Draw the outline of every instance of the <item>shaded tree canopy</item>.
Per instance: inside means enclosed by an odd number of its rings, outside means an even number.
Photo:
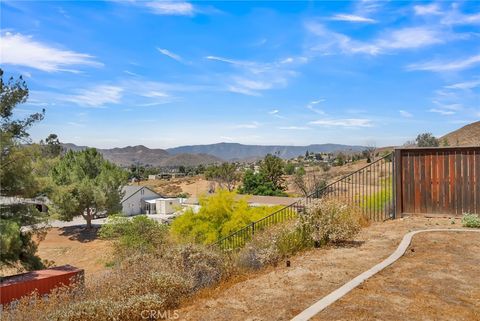
[[[55,190],[52,194],[52,200],[54,204],[54,212],[62,220],[72,220],[75,216],[82,215],[87,222],[87,228],[91,228],[91,221],[95,212],[106,211],[110,213],[118,212],[121,208],[120,202],[122,195],[121,188],[126,182],[128,177],[128,173],[107,160],[104,160],[102,155],[94,148],[87,148],[82,151],[68,151],[53,169],[51,173],[53,182],[55,185]]]
[[[28,270],[41,268],[43,265],[40,259],[36,254],[37,244],[33,241],[32,236],[36,235],[41,238],[44,230],[34,227],[45,220],[45,215],[37,210],[34,206],[26,204],[22,199],[34,197],[41,194],[41,190],[37,175],[35,175],[35,167],[33,160],[39,156],[39,149],[35,146],[22,146],[22,143],[30,142],[28,130],[34,123],[43,119],[45,111],[32,114],[23,119],[14,118],[14,110],[18,105],[27,102],[29,90],[21,75],[18,79],[10,78],[6,83],[3,78],[4,72],[0,68],[0,142],[1,146],[0,161],[0,195],[14,197],[15,201],[10,204],[0,204],[0,266],[15,266],[19,264]],[[25,226],[32,226],[27,230],[21,230]]]
[[[432,133],[423,133],[418,135],[415,141],[416,141],[416,145],[419,147],[438,147],[440,144],[439,140],[435,137],[434,137]]]

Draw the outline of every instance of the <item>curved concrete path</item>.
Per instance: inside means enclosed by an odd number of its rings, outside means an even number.
[[[385,260],[359,275],[339,288],[327,295],[293,318],[291,321],[303,321],[308,320],[348,293],[366,280],[390,265],[403,256],[411,242],[414,235],[427,232],[475,232],[480,233],[480,229],[426,229],[424,230],[413,231],[405,234],[401,242],[395,251]]]

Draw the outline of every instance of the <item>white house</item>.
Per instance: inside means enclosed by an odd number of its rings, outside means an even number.
[[[129,216],[141,214],[146,214],[146,207],[145,205],[147,201],[159,198],[162,196],[145,186],[124,186],[121,191],[125,193],[121,201],[122,207],[122,211],[125,215]]]
[[[180,199],[176,198],[155,198],[157,199],[146,200],[146,205],[145,209],[147,214],[153,214],[170,215],[178,211],[181,207]]]

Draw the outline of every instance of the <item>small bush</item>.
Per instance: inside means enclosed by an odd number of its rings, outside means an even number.
[[[258,269],[267,265],[276,265],[279,261],[288,257],[304,249],[312,246],[313,242],[305,226],[297,220],[283,224],[274,226],[256,234],[251,241],[244,246],[237,255],[236,260],[238,267],[245,269]]]
[[[365,219],[361,214],[359,209],[351,205],[332,198],[327,198],[322,200],[317,206],[304,217],[304,224],[306,224],[311,233],[312,239],[322,245],[332,242],[346,241],[351,239],[359,232],[362,225],[365,221]]]
[[[104,239],[114,240],[115,248],[115,253],[117,257],[124,257],[128,256],[130,252],[141,252],[150,253],[161,250],[167,241],[168,233],[168,227],[144,215],[141,215],[130,218],[123,216],[115,215],[109,217],[106,223],[100,228],[100,237]]]
[[[473,214],[465,213],[463,216],[461,221],[463,226],[465,227],[474,228],[480,228],[480,216],[477,214]]]
[[[181,245],[168,252],[165,259],[169,260],[174,270],[183,274],[185,279],[189,280],[192,291],[217,284],[227,273],[227,267],[224,258],[220,253],[201,245],[188,244],[186,245]]]

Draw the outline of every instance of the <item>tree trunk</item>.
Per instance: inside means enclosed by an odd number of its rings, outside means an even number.
[[[86,229],[91,229],[92,227],[91,220],[92,222],[92,213],[90,208],[87,208],[86,213],[86,215],[83,215],[84,219],[85,219],[87,224],[86,225]]]

